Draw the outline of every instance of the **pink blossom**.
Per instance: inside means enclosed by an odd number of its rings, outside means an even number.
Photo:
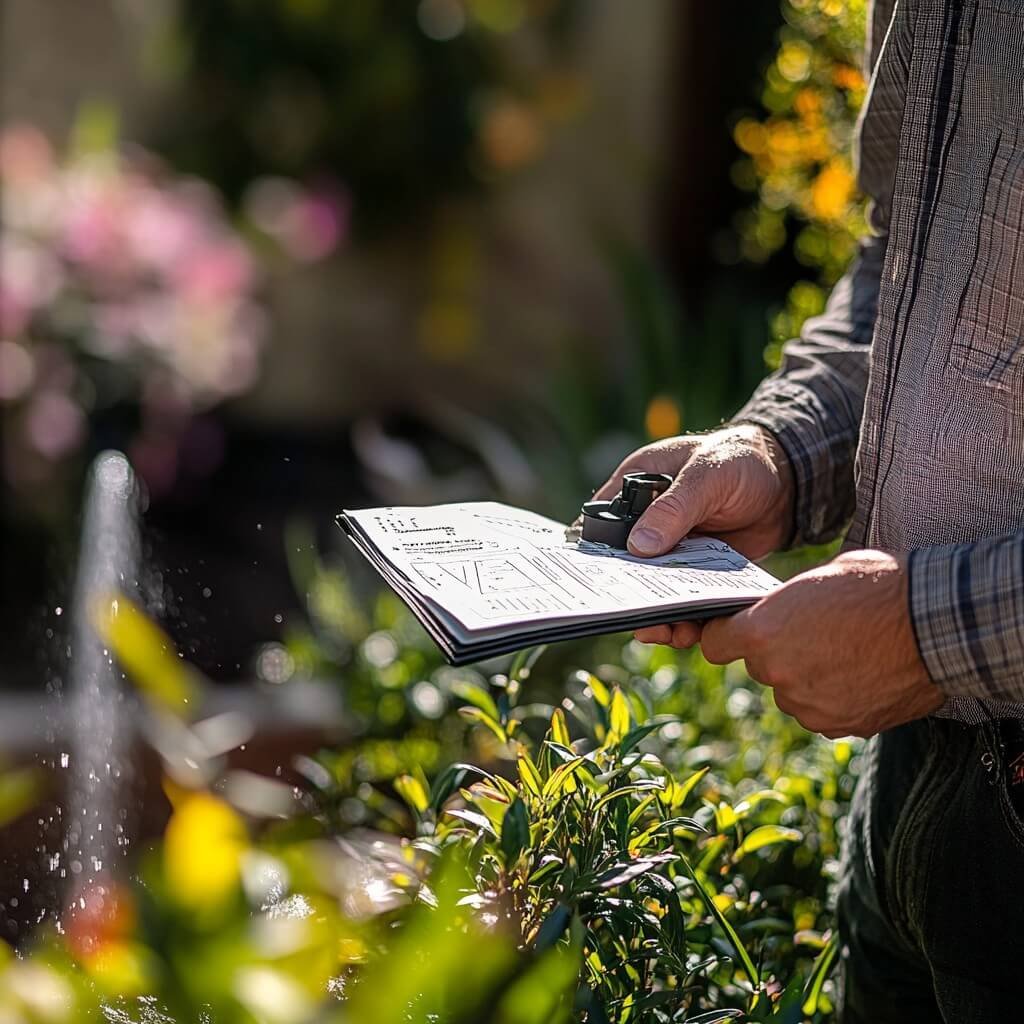
[[[188,297],[204,301],[218,301],[244,292],[252,286],[254,273],[251,257],[245,247],[238,241],[225,238],[207,244],[190,255],[189,259],[177,267],[175,273],[176,284]]]
[[[314,190],[305,190],[285,179],[269,177],[257,181],[248,191],[244,203],[247,216],[260,229],[280,244],[289,256],[301,262],[315,262],[328,256],[341,242],[348,228],[350,202],[346,193],[335,187],[325,187]]]
[[[168,272],[178,264],[190,258],[191,254],[203,244],[207,228],[197,210],[190,207],[184,197],[149,188],[142,191],[135,214],[125,225],[126,236],[132,251],[142,265],[163,272]]]

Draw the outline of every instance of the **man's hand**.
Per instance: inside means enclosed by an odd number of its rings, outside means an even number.
[[[624,474],[631,472],[656,472],[674,475],[673,483],[647,510],[631,531],[628,543],[632,554],[648,557],[666,553],[691,532],[717,536],[751,559],[757,559],[782,546],[790,533],[793,515],[793,481],[787,456],[768,432],[756,426],[741,425],[702,435],[681,436],[647,445],[625,459],[606,484],[594,495],[598,499],[609,499],[619,492]],[[691,621],[639,630],[637,636],[641,641],[690,646],[700,637],[700,627]]]
[[[700,640],[705,658],[720,665],[743,658],[750,676],[774,688],[776,705],[808,729],[832,738],[847,735],[868,736],[926,715],[942,704],[944,695],[930,679],[918,651],[910,621],[904,560],[878,551],[859,551],[842,554],[830,563],[797,576],[752,607],[729,618],[713,619],[704,626]]]
[[[655,500],[632,529],[628,542],[631,553],[649,558],[667,552],[692,531],[718,536],[752,559],[760,558],[779,547],[787,538],[792,524],[793,492],[792,476],[787,457],[769,432],[752,425],[739,425],[703,435],[684,435],[646,445],[628,456],[593,497],[606,500],[619,493],[624,475],[631,472],[668,473],[675,478],[671,486]]]

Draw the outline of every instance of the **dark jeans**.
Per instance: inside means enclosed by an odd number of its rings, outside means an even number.
[[[840,930],[842,938],[842,1024],[989,1024],[996,1021],[1024,1022],[1024,813],[1024,785],[1009,787],[1010,764],[1024,746],[1020,724],[1005,722],[973,726],[930,717],[874,737],[866,753],[867,766],[854,799],[839,895]]]

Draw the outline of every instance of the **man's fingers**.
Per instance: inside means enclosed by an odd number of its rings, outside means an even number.
[[[680,622],[673,625],[671,631],[671,646],[678,649],[684,649],[692,647],[701,639],[701,626],[694,622]]]
[[[732,616],[712,619],[704,623],[700,638],[702,652],[706,660],[714,664],[724,665],[745,657],[749,652],[749,612],[743,611]]]
[[[627,546],[633,554],[645,557],[656,556],[668,552],[699,523],[708,517],[709,507],[714,501],[712,476],[706,467],[695,461],[684,466],[668,489],[653,502],[630,532]]]
[[[666,624],[646,627],[636,630],[633,637],[639,642],[647,644],[669,644],[672,640],[672,627]]]

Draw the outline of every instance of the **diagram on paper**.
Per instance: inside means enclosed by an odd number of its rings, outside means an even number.
[[[462,600],[474,606],[478,613],[486,617],[503,616],[510,613],[533,614],[572,610],[579,603],[568,600],[569,596],[551,588],[551,581],[540,572],[532,559],[520,552],[509,552],[496,557],[434,561],[426,560],[413,562],[413,569],[431,588],[449,595],[462,591]]]

